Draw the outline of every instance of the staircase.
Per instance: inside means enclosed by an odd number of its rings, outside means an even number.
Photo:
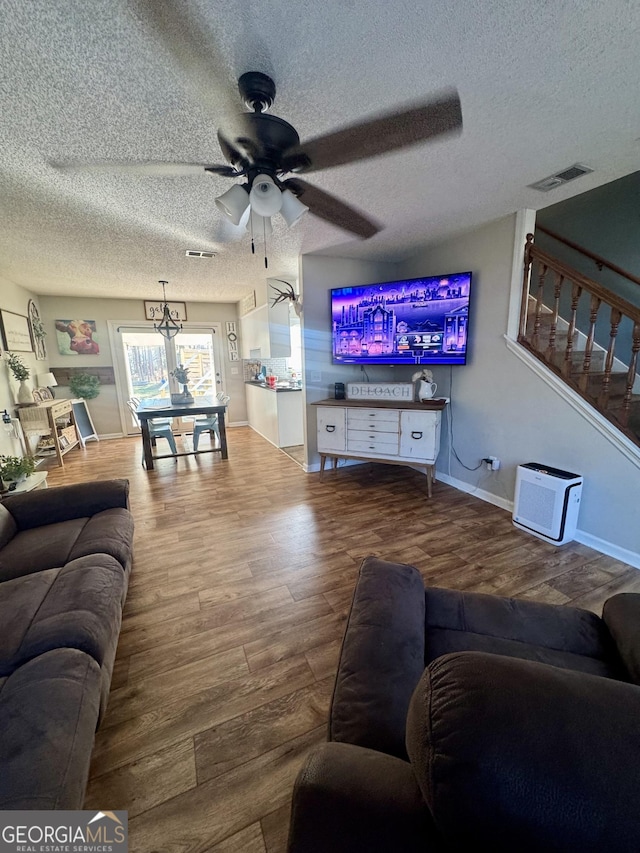
[[[640,379],[638,375],[640,344],[640,309],[537,247],[530,233],[526,241],[522,300],[518,341],[632,441],[640,447]]]

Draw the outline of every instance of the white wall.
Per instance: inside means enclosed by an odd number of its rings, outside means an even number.
[[[477,486],[503,501],[513,501],[516,465],[533,461],[583,474],[585,482],[578,526],[583,534],[640,555],[640,528],[637,521],[637,496],[640,492],[640,471],[556,392],[507,349],[503,336],[506,330],[515,229],[515,215],[488,224],[472,232],[420,252],[402,265],[402,277],[439,274],[465,270],[473,270],[473,290],[470,314],[470,357],[467,366],[438,369],[438,393],[447,394],[449,375],[453,375],[452,403],[455,450],[466,465],[473,468],[483,456],[494,455],[502,460],[502,470],[489,474],[482,468],[473,473],[463,468],[449,452],[448,436],[444,435],[437,469],[470,486]]]
[[[137,320],[144,324],[143,300],[123,300],[40,296],[40,312],[47,334],[47,343],[50,367],[96,367],[114,365],[108,333],[107,321],[122,322]],[[99,342],[100,351],[98,355],[79,355],[72,357],[59,354],[56,340],[55,319],[79,318],[96,321],[96,338]],[[101,385],[98,397],[87,402],[97,431],[99,435],[113,435],[122,433],[116,385]],[[226,391],[231,397],[228,419],[229,423],[246,422],[246,408],[242,370],[242,362],[229,362],[225,338],[222,343],[226,381]],[[188,322],[201,323],[221,322],[224,336],[224,321],[237,319],[237,304],[217,303],[187,303]],[[68,389],[60,388],[59,396],[68,396]]]
[[[303,392],[305,396],[305,429],[307,441],[307,465],[317,466],[319,459],[316,446],[316,412],[311,403],[334,396],[333,383],[338,382],[362,381],[364,377],[359,367],[332,364],[330,292],[332,288],[390,280],[398,277],[398,268],[396,264],[312,255],[303,255],[300,260],[300,279],[303,305],[302,328]],[[408,368],[396,368],[389,366],[367,367],[368,376],[373,381],[407,381]]]
[[[38,297],[29,291],[0,276],[0,309],[26,316],[29,300],[33,299],[38,305]],[[12,417],[16,417],[15,403],[19,383],[15,381],[4,360],[0,365],[0,413],[6,409]],[[0,455],[22,455],[23,451],[19,442],[9,437],[0,424]],[[24,363],[30,371],[29,387],[34,388],[35,374],[46,370],[46,362],[36,360],[34,353],[19,353]],[[4,347],[0,344],[4,353]]]

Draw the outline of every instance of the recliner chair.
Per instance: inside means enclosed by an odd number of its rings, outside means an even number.
[[[489,849],[495,853],[546,853],[560,851],[636,853],[640,842],[640,594],[619,594],[606,601],[602,618],[576,608],[426,587],[417,569],[368,557],[361,567],[343,643],[330,713],[329,742],[312,753],[300,772],[294,791],[288,853],[389,853]]]

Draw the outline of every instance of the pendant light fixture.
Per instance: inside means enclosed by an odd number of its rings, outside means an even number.
[[[163,301],[161,306],[162,310],[162,318],[159,324],[154,323],[154,330],[158,332],[169,340],[176,336],[183,328],[182,323],[178,324],[175,319],[172,318],[166,298],[165,288],[168,281],[160,280],[158,283],[162,284],[163,292]]]

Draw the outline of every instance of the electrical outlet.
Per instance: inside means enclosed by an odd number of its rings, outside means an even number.
[[[500,469],[500,461],[497,457],[493,456],[488,456],[481,459],[485,463],[487,471],[496,471]]]

